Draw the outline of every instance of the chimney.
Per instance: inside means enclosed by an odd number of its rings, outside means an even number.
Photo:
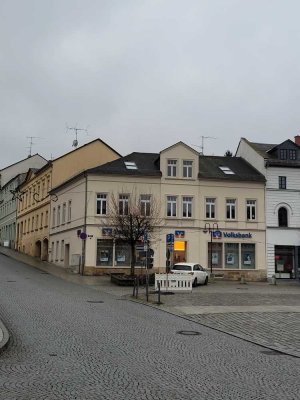
[[[299,147],[300,145],[300,135],[298,135],[294,137],[295,142]]]

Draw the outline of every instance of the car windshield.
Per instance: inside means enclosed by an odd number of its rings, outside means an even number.
[[[187,265],[184,265],[178,264],[173,266],[173,270],[187,271],[191,271],[191,266]]]

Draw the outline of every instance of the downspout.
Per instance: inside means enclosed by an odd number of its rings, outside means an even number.
[[[84,174],[85,180],[85,195],[84,214],[84,218],[83,233],[87,234],[86,233],[87,227],[86,229],[87,221],[87,174],[85,170]],[[82,262],[81,275],[84,275],[85,262],[86,258],[85,256],[86,252],[86,238],[84,239],[82,239]]]

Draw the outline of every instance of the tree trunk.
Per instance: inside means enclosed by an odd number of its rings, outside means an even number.
[[[131,268],[130,273],[131,275],[135,275],[135,271],[136,255],[136,248],[135,243],[131,243],[131,261],[130,266]]]

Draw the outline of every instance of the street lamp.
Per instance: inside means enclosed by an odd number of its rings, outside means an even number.
[[[210,233],[210,250],[211,254],[210,259],[210,265],[211,275],[212,273],[212,249],[213,233],[218,230],[218,224],[215,222],[211,224],[206,222],[203,231],[205,233]]]

